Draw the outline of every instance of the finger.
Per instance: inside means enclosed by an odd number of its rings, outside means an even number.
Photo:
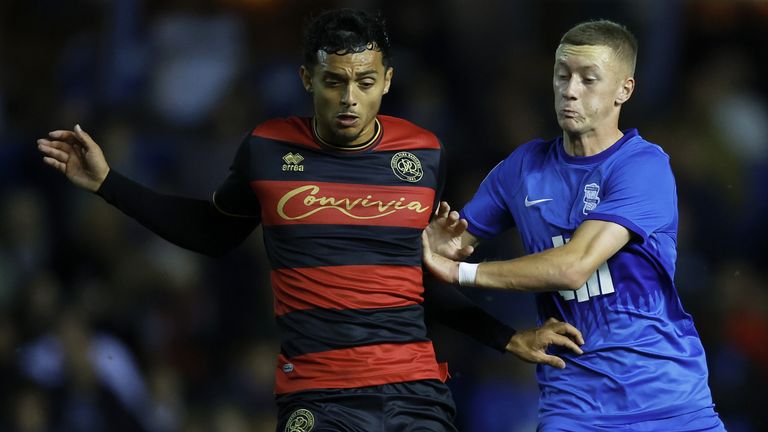
[[[459,213],[456,211],[451,211],[448,215],[447,221],[446,224],[449,229],[454,230],[460,218]]]
[[[45,144],[39,144],[38,148],[45,156],[51,157],[59,161],[64,163],[68,162],[69,158],[69,154],[66,152]]]
[[[545,354],[540,354],[535,356],[535,362],[537,363],[546,364],[554,367],[560,369],[564,369],[566,365],[564,361],[560,358],[556,356]]]
[[[544,324],[546,325],[548,324],[552,324],[560,322],[560,321],[554,318],[555,317],[551,317],[547,319]]]
[[[584,353],[579,346],[575,342],[569,338],[558,334],[554,334],[551,339],[552,343],[566,348],[580,355]]]
[[[448,203],[444,201],[441,201],[438,206],[435,210],[435,216],[438,217],[442,214],[445,213],[446,213],[445,207],[449,206],[448,205]]]
[[[465,219],[459,219],[452,229],[452,234],[455,236],[459,235],[466,231],[468,227],[468,221]]]
[[[48,133],[49,137],[61,140],[69,141],[73,141],[77,139],[75,134],[73,131],[65,130],[55,130]]]
[[[566,323],[562,323],[563,325],[558,328],[557,333],[565,335],[580,345],[583,345],[585,342],[582,333],[576,328],[570,324]]]
[[[450,206],[446,201],[442,201],[440,204],[438,217],[443,219],[447,218],[447,217],[450,212]]]
[[[44,163],[54,168],[63,173],[66,173],[66,164],[63,163],[51,157],[45,156],[43,159]]]
[[[88,151],[95,149],[97,145],[87,132],[84,131],[78,123],[75,127],[75,133],[79,141],[84,144],[84,145]]]
[[[474,247],[470,245],[468,245],[463,247],[457,251],[457,259],[462,260],[470,256],[474,251]]]

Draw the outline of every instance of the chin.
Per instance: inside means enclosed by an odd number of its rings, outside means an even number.
[[[571,135],[578,134],[582,132],[584,128],[580,125],[573,122],[568,119],[564,119],[559,122],[560,127],[562,130],[564,132]]]

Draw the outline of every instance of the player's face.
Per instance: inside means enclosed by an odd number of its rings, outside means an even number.
[[[318,63],[310,70],[302,65],[301,74],[305,87],[312,93],[316,124],[320,137],[333,144],[340,146],[352,146],[361,144],[373,137],[375,130],[375,117],[378,113],[383,95],[388,92],[393,72],[392,67],[385,69],[380,51],[367,50],[362,52],[343,55],[328,54],[323,51],[318,51]]]
[[[580,46],[564,44],[559,46],[556,52],[553,79],[556,115],[560,126],[564,132],[573,135],[580,135],[605,128],[618,128],[618,117],[621,104],[628,100],[634,87],[634,81],[626,65],[617,59],[611,47],[587,45]]]

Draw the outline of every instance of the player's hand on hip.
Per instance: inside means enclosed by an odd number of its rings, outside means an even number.
[[[104,181],[110,169],[101,149],[86,132],[76,125],[73,131],[67,130],[58,130],[50,132],[48,138],[37,139],[38,148],[44,155],[43,162],[65,174],[70,181],[76,185],[92,192],[96,192]]]
[[[440,203],[433,219],[425,230],[430,248],[434,252],[447,258],[460,261],[471,255],[474,249],[471,245],[462,246],[462,235],[467,229],[468,223],[465,219],[461,219],[459,213],[455,211],[451,211],[449,204],[444,201]]]
[[[528,362],[546,364],[561,369],[565,367],[565,362],[559,357],[547,354],[546,349],[551,345],[556,345],[564,347],[578,354],[584,353],[579,346],[585,344],[581,332],[570,324],[550,318],[541,327],[518,332],[512,337],[507,345],[506,350],[514,354],[521,359]]]

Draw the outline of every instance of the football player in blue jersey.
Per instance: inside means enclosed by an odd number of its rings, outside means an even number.
[[[720,431],[725,429],[713,405],[704,350],[690,315],[683,308],[673,282],[675,267],[678,217],[675,181],[665,151],[641,137],[636,129],[619,130],[619,114],[635,89],[636,39],[624,26],[605,20],[580,23],[565,33],[556,49],[552,81],[556,115],[563,135],[551,140],[533,140],[519,147],[489,173],[470,202],[459,212],[451,211],[446,202],[440,205],[439,214],[424,232],[426,266],[443,281],[464,285],[535,293],[540,320],[552,315],[581,329],[586,342],[581,356],[551,346],[550,353],[563,357],[569,365],[563,369],[537,367],[540,388],[539,431]],[[490,238],[516,225],[528,255],[511,260],[474,264],[461,261],[470,255],[480,239]]]

